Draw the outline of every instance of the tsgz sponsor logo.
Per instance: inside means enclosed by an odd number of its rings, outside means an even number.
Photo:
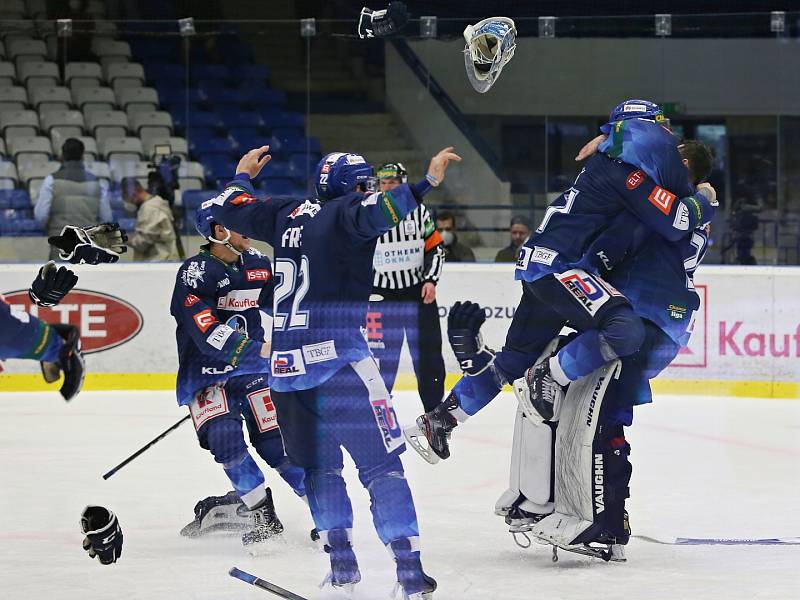
[[[47,322],[69,324],[77,326],[81,335],[83,353],[87,354],[112,349],[131,340],[141,331],[143,324],[143,317],[137,308],[125,301],[110,295],[88,290],[72,289],[59,305],[51,307],[40,307],[31,303],[26,289],[2,294],[13,309],[22,309]]]

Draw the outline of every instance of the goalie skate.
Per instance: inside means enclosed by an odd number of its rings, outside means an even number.
[[[624,545],[613,543],[606,544],[594,543],[572,545],[560,544],[555,544],[544,538],[537,537],[537,541],[551,544],[553,549],[552,559],[553,563],[558,561],[558,549],[600,559],[606,562],[626,562],[624,550]]]

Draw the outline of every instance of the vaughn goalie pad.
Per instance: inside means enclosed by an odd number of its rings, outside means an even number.
[[[553,426],[540,420],[531,420],[518,408],[515,422],[509,482],[509,487],[498,500],[495,506],[495,514],[506,515],[514,505],[528,512],[536,514],[547,514],[553,511],[554,505],[551,499],[551,482],[553,451]]]
[[[612,380],[619,377],[621,366],[620,360],[616,360],[571,384],[561,408],[555,451],[555,485],[554,490],[555,512],[534,525],[532,533],[541,540],[562,548],[567,548],[575,543],[576,538],[593,524],[596,516],[604,511],[604,491],[603,454],[592,451],[603,399]]]

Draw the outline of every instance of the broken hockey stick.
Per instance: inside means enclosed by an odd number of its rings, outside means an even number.
[[[186,421],[190,419],[190,415],[186,415],[173,425],[119,464],[110,470],[101,477],[105,480],[108,480],[111,476],[131,462],[171,432],[176,429]]]
[[[229,571],[229,575],[240,580],[271,593],[281,598],[288,600],[308,600],[303,597],[262,579],[241,570],[236,567],[232,567]]]

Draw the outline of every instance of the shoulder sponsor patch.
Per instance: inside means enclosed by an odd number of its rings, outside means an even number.
[[[662,212],[666,215],[670,213],[672,205],[676,199],[676,195],[659,186],[655,186],[648,197],[648,200]]]
[[[628,174],[626,181],[626,188],[629,190],[633,190],[637,188],[645,179],[645,173],[641,170],[636,170]]]
[[[302,346],[303,355],[306,363],[309,364],[317,363],[332,360],[338,358],[334,342],[332,339],[324,342]]]
[[[217,322],[216,318],[212,313],[210,309],[206,309],[198,313],[193,316],[193,319],[197,326],[200,331],[204,333],[216,322]]]

